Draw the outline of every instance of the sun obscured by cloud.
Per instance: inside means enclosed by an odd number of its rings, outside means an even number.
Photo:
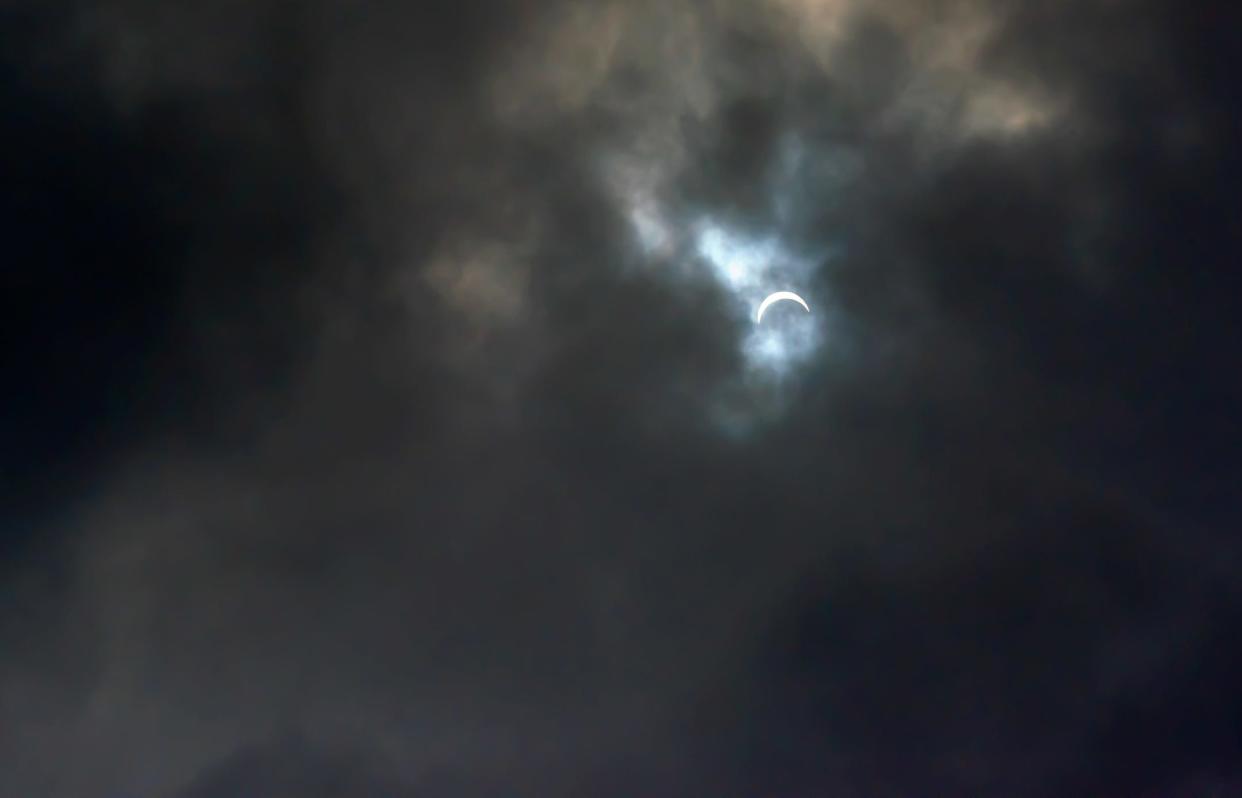
[[[1151,3],[960,0],[502,0],[495,2],[6,0],[0,66],[12,162],[0,191],[8,209],[5,364],[13,376],[0,427],[0,795],[222,797],[269,789],[403,796],[1101,795],[1236,785],[1237,629],[1237,376],[1224,364],[1238,334],[1234,67],[1198,42],[1231,43],[1237,9],[1175,15]],[[756,323],[764,296],[788,289],[808,303],[782,302]]]

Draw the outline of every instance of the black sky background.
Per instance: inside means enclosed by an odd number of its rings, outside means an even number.
[[[1237,10],[1171,3],[800,0],[696,3],[180,2],[1,2],[3,403],[0,407],[0,796],[238,796],[1242,796],[1242,588],[1239,321]],[[781,378],[756,372],[739,347],[749,327],[691,242],[700,220],[824,255],[803,287],[828,325],[824,347]],[[646,249],[631,220],[635,203],[658,206],[668,245]],[[788,171],[790,141],[805,157]]]

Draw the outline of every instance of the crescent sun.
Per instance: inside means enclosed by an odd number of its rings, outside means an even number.
[[[758,309],[756,316],[756,324],[761,323],[764,315],[768,308],[776,302],[786,300],[795,302],[799,304],[809,313],[810,309],[806,301],[795,293],[787,291],[780,291],[771,294],[763,300]]]

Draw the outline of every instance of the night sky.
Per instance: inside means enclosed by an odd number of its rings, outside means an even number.
[[[1224,798],[1242,795],[1242,178],[1242,9],[1150,0],[0,0],[0,798]],[[783,301],[754,322],[761,299],[795,290],[811,310]]]

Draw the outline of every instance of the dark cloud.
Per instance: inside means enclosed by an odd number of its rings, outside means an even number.
[[[1238,787],[1237,592],[1237,350],[1236,99],[1226,11],[1187,13],[1152,3],[959,3],[851,0],[687,3],[97,3],[5,3],[0,91],[7,102],[5,361],[10,384],[0,420],[0,794],[57,796],[402,795],[1190,795]],[[816,312],[750,324],[756,293],[791,284],[807,294]]]

